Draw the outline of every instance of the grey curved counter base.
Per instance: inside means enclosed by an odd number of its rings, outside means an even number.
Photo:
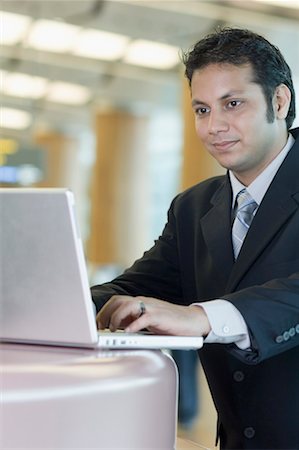
[[[177,411],[177,370],[172,358],[160,351],[96,351],[38,346],[7,344],[1,344],[0,349],[0,373],[2,394],[0,404],[1,449],[123,449],[171,450],[175,448]]]

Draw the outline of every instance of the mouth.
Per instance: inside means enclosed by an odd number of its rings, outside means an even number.
[[[212,145],[216,150],[221,151],[225,151],[231,149],[235,144],[239,142],[238,140],[224,140],[222,141],[212,142]]]

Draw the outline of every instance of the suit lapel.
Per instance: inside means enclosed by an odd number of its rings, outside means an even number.
[[[297,140],[273,180],[256,214],[244,242],[238,258],[233,267],[227,285],[226,292],[231,292],[235,289],[242,278],[261,254],[269,245],[281,228],[287,221],[297,210],[299,206],[299,142]]]
[[[226,176],[225,180],[218,190],[215,193],[211,200],[213,206],[206,215],[201,218],[201,225],[204,239],[209,250],[210,255],[214,264],[217,268],[219,272],[224,278],[224,283],[227,280],[232,269],[234,262],[233,256],[230,229],[231,231],[231,188],[228,176]]]

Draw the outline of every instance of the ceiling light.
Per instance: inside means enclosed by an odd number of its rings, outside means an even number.
[[[129,40],[129,38],[125,36],[117,34],[90,29],[86,29],[77,36],[76,42],[72,50],[74,54],[85,57],[107,60],[116,60],[122,57]]]
[[[0,127],[4,128],[17,129],[24,129],[28,127],[30,125],[31,121],[31,116],[28,112],[21,110],[14,109],[10,108],[2,107],[0,109]]]
[[[48,100],[52,102],[67,104],[72,104],[77,105],[86,103],[90,98],[91,95],[90,90],[83,86],[79,85],[61,82],[54,82],[50,84],[46,98]]]
[[[0,12],[0,41],[1,45],[14,45],[21,41],[25,36],[31,22],[31,18],[28,16],[22,15],[1,11]]]
[[[31,76],[26,74],[18,73],[6,73],[3,82],[2,91],[7,95],[29,98],[37,99],[42,97],[45,95],[48,83],[48,80],[40,77]]]
[[[179,52],[178,48],[168,45],[150,41],[140,40],[136,40],[130,44],[126,52],[124,59],[126,63],[147,67],[159,69],[169,69],[173,67],[179,63]]]
[[[27,45],[36,49],[48,51],[61,53],[68,52],[72,45],[74,40],[80,29],[79,27],[73,25],[67,24],[61,22],[44,20],[38,20],[33,25],[28,37],[27,41]]]

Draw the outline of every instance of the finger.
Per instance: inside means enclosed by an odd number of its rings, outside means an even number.
[[[119,296],[113,295],[101,309],[98,314],[97,313],[96,319],[99,329],[104,329],[109,327],[110,319],[111,315],[113,312],[118,306],[121,301],[121,297],[123,297],[124,296]]]
[[[97,327],[98,329],[103,330],[106,328],[107,328],[106,321],[105,323],[101,316],[101,312],[99,312],[96,317],[96,321]]]
[[[118,308],[114,310],[110,318],[110,322],[109,327],[111,331],[115,331],[116,329],[120,328],[124,325],[127,326],[133,321],[140,316],[141,311],[140,306],[140,302],[135,300],[136,301],[129,301],[118,306]]]
[[[151,319],[145,314],[134,320],[125,328],[125,332],[134,333],[150,327],[151,323]]]
[[[104,329],[107,327],[108,323],[109,314],[108,313],[108,309],[109,305],[107,304],[112,300],[110,299],[101,309],[98,313],[96,317],[96,322],[99,329]]]

